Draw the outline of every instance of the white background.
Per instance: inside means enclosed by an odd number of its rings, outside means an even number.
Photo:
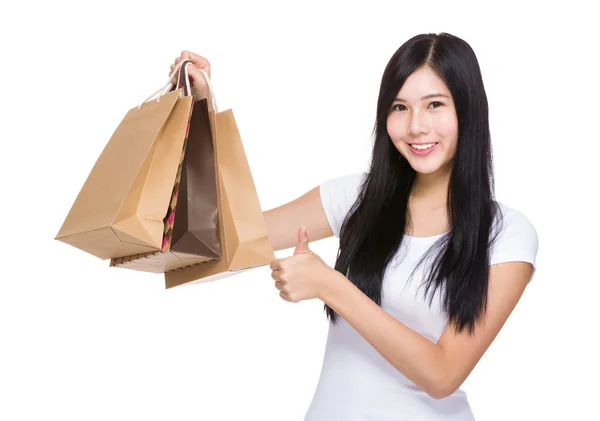
[[[584,1],[563,2],[560,7],[522,2],[493,6],[448,2],[361,2],[361,7],[331,2],[314,3],[198,1],[171,5],[147,2],[35,2],[16,7],[16,1],[0,7],[3,93],[1,119],[2,245],[3,267],[0,290],[0,420],[301,420],[312,398],[320,370],[327,329],[322,303],[316,300],[292,304],[280,299],[266,267],[216,282],[165,290],[162,276],[119,269],[53,239],[95,161],[125,113],[166,82],[170,64],[185,48],[210,58],[219,106],[234,109],[263,209],[269,209],[292,200],[328,178],[364,170],[368,163],[380,78],[388,59],[404,41],[419,33],[446,31],[466,39],[479,57],[490,106],[498,199],[524,212],[537,227],[540,243],[537,275],[499,336],[464,385],[477,420],[597,419],[598,363],[598,219],[598,124],[599,100],[597,63],[598,40],[591,7]],[[312,249],[333,266],[338,240],[329,239],[314,243]],[[288,256],[293,250],[277,252],[278,257]]]

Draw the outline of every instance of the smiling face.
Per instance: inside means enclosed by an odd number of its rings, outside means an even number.
[[[441,78],[429,66],[424,66],[411,74],[406,80],[393,103],[387,119],[387,130],[390,137],[397,150],[404,156],[415,171],[421,174],[432,174],[439,171],[446,172],[450,170],[457,145],[458,137],[458,123],[454,103],[450,92]]]

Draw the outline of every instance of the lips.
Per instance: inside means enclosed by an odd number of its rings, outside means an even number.
[[[426,155],[430,153],[435,149],[439,142],[434,142],[430,143],[408,144],[412,152],[417,155]]]

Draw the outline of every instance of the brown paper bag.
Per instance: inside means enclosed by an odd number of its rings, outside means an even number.
[[[194,105],[183,157],[174,187],[169,210],[164,220],[164,234],[162,250],[112,259],[109,266],[159,273],[220,258],[220,245],[218,234],[217,188],[214,147],[210,128],[207,100],[196,101]]]
[[[210,90],[212,108],[209,113],[213,135],[217,168],[218,220],[221,255],[220,259],[174,270],[167,271],[164,276],[167,288],[189,283],[196,283],[212,281],[225,277],[240,271],[270,264],[274,255],[258,196],[232,109],[219,112],[217,108],[213,88],[207,74],[201,70],[207,80]]]
[[[130,110],[117,128],[94,166],[55,239],[57,239],[103,259],[107,259],[161,250],[163,244],[164,222],[177,174],[192,109],[192,96],[181,96],[183,89],[177,89],[152,100],[146,100],[141,105]],[[164,88],[151,95],[163,92]],[[172,86],[169,82],[167,91]]]

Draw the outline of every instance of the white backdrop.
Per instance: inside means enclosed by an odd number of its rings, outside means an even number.
[[[162,276],[107,267],[107,263],[53,239],[93,164],[126,111],[165,83],[171,62],[185,48],[210,58],[219,107],[234,110],[262,205],[265,210],[292,200],[328,178],[364,170],[368,162],[380,77],[389,58],[404,41],[421,32],[449,32],[468,40],[479,58],[489,101],[499,200],[524,212],[537,227],[540,243],[537,275],[504,328],[464,385],[477,420],[596,419],[600,350],[597,344],[599,277],[597,266],[598,209],[591,204],[598,197],[598,73],[593,64],[598,45],[590,8],[585,1],[571,1],[559,7],[522,2],[492,6],[451,2],[367,2],[359,7],[334,3],[197,1],[177,4],[119,1],[96,4],[56,1],[1,5],[2,138],[1,169],[4,236],[0,299],[0,420],[301,420],[311,400],[320,370],[327,326],[320,300],[291,304],[280,299],[266,267],[216,282],[165,290]],[[313,250],[333,266],[338,240],[328,239],[313,244]],[[288,256],[293,250],[277,252],[278,257]]]

